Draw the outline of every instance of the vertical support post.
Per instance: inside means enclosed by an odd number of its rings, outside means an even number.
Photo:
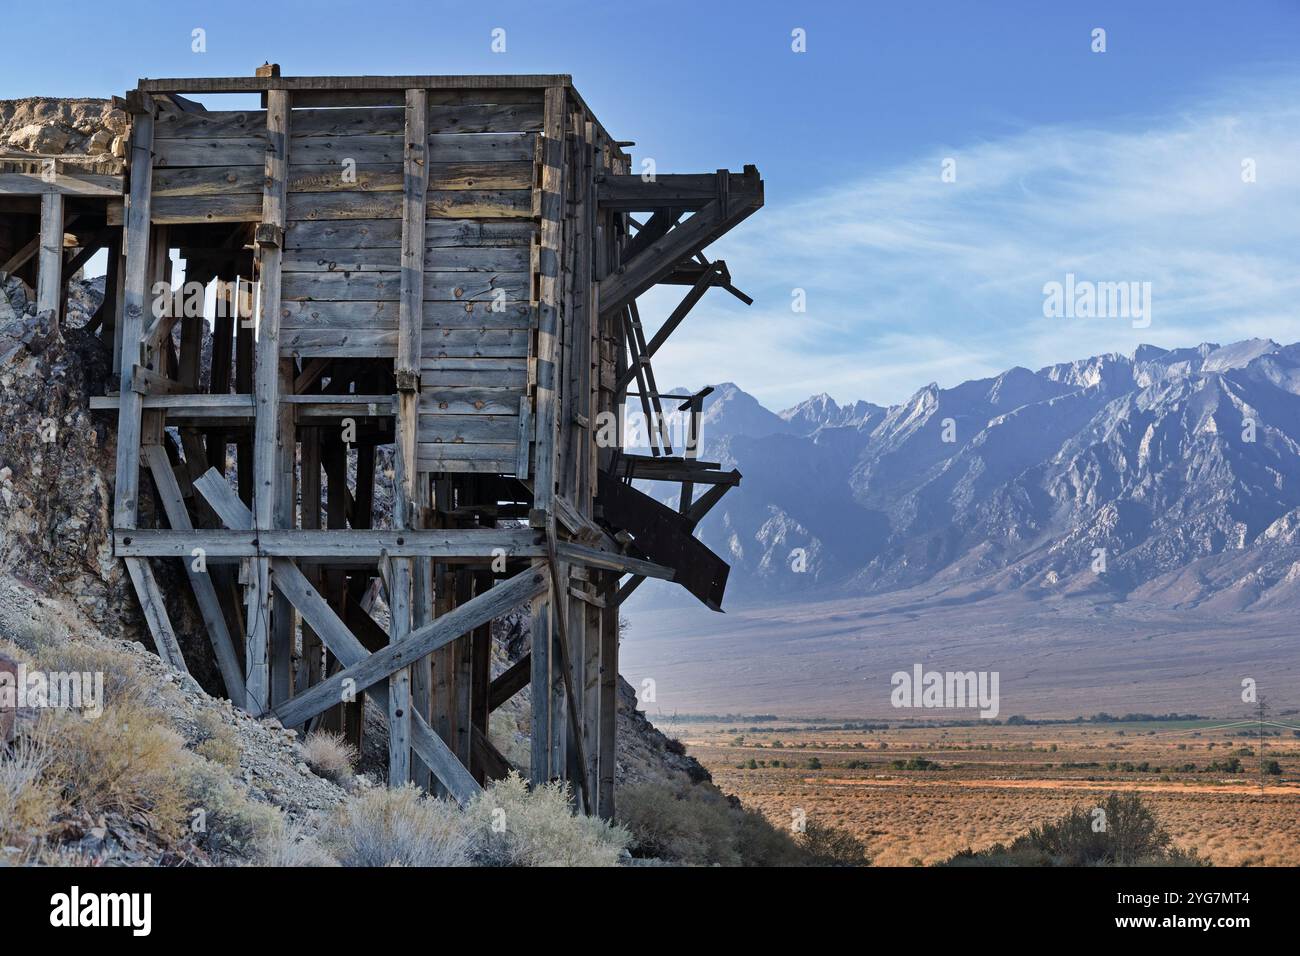
[[[274,525],[277,498],[276,485],[279,457],[277,446],[280,417],[280,381],[279,344],[281,263],[287,184],[290,110],[290,94],[282,89],[267,92],[267,145],[262,220],[256,231],[260,292],[255,371],[255,415],[253,461],[253,506],[255,530],[270,530]],[[247,693],[250,705],[266,710],[271,699],[269,646],[271,629],[272,596],[269,559],[253,558],[251,564],[246,653]]]
[[[40,251],[37,280],[37,313],[54,312],[54,325],[59,326],[62,309],[62,283],[64,222],[64,196],[58,192],[47,192],[41,196],[41,206],[39,246]]]
[[[427,93],[424,89],[407,89],[405,96],[405,128],[398,350],[394,371],[397,388],[395,431],[396,440],[394,526],[403,530],[418,522],[415,505],[417,459],[419,379],[422,335],[424,244],[428,174]],[[389,676],[389,786],[401,786],[413,778],[410,742],[410,711],[414,702],[412,668],[403,668]],[[413,561],[409,557],[392,560],[390,642],[399,641],[411,631]],[[428,696],[427,674],[424,680],[417,679],[419,697]],[[428,782],[428,773],[421,763],[418,782]],[[416,664],[416,670],[429,668],[427,659]]]
[[[551,779],[551,711],[550,700],[552,644],[550,615],[551,604],[545,595],[534,600],[532,607],[531,623],[530,680],[531,690],[530,781],[535,787],[546,783]],[[535,567],[542,567],[542,562],[534,562]]]
[[[412,769],[411,752],[411,668],[401,668],[388,677],[389,772],[388,781],[390,787],[401,787],[410,781]],[[399,559],[392,562],[389,586],[389,597],[391,617],[390,642],[400,641],[410,633],[411,611],[411,559]]]
[[[115,475],[114,528],[131,530],[137,526],[142,395],[134,389],[133,370],[140,360],[140,349],[146,305],[147,280],[150,258],[149,240],[153,158],[152,153],[154,121],[152,102],[145,96],[127,98],[134,112],[131,136],[130,192],[128,198],[125,235],[126,253],[120,358],[120,396]]]
[[[599,685],[600,715],[599,719],[597,812],[603,819],[612,820],[615,814],[615,794],[618,666],[619,635],[617,601],[617,575],[612,572],[602,572],[603,586],[600,592],[605,606],[601,609],[600,639],[601,643]]]
[[[433,564],[428,557],[413,560],[412,579],[412,626],[417,628],[432,622],[434,615],[434,591],[432,577]],[[430,723],[432,715],[432,659],[426,656],[411,667],[411,706]],[[417,474],[414,482],[416,496],[414,513],[419,527],[428,527],[429,503],[431,499],[431,479],[429,473]],[[416,754],[412,756],[412,781],[423,790],[430,791],[433,781],[431,771]]]
[[[559,370],[560,354],[560,302],[562,291],[561,258],[564,185],[565,120],[566,90],[562,87],[548,87],[545,92],[542,144],[541,208],[536,344],[536,466],[534,484],[534,510],[529,522],[535,527],[545,527],[547,515],[551,513],[556,481]]]
[[[398,352],[394,373],[400,390],[418,388],[422,342],[424,247],[428,169],[426,158],[428,146],[428,118],[427,91],[423,89],[407,89],[406,95],[403,197]],[[414,473],[413,467],[409,474],[413,481]]]
[[[529,524],[553,531],[552,515],[556,473],[560,345],[561,247],[562,239],[566,90],[559,86],[546,88],[544,96],[540,209],[541,213],[536,315],[536,386],[535,390],[536,456],[533,508]],[[554,750],[558,722],[554,709],[553,682],[560,672],[553,664],[551,618],[555,611],[554,601],[564,600],[563,595],[548,594],[534,599],[532,606],[532,685],[531,780],[536,784],[548,781],[556,770],[564,768],[561,753]],[[563,725],[558,728],[558,739],[563,741]]]

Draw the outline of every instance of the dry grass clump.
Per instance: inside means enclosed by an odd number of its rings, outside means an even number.
[[[543,866],[594,867],[615,866],[631,841],[631,834],[598,818],[575,815],[567,787],[558,783],[530,790],[521,777],[512,772],[506,779],[495,782],[467,805],[464,814],[471,840],[470,857],[475,866]]]
[[[321,843],[343,866],[364,867],[407,866],[422,867],[467,865],[469,839],[461,812],[450,802],[426,797],[412,784],[399,789],[380,788],[352,797],[338,808],[323,830]]]
[[[240,770],[240,749],[234,728],[221,719],[219,713],[209,710],[202,710],[195,719],[195,735],[192,741],[192,749],[200,755],[233,771]]]
[[[149,680],[143,672],[140,663],[129,653],[107,646],[69,641],[64,643],[40,645],[35,648],[36,665],[47,671],[57,672],[102,673],[104,677],[103,689],[104,703],[135,704],[155,706],[161,703],[164,695],[176,693],[171,685]]]
[[[272,867],[303,868],[337,867],[340,863],[300,824],[278,828],[259,848],[257,859],[259,865]]]
[[[15,847],[26,849],[38,847],[62,805],[57,789],[43,778],[51,762],[51,755],[43,741],[32,738],[19,738],[8,752],[0,746],[0,847]]]
[[[308,735],[301,744],[304,760],[316,774],[350,790],[355,785],[354,768],[358,755],[356,749],[340,734],[322,731],[315,731]]]
[[[190,833],[194,842],[210,852],[250,859],[255,857],[263,847],[271,843],[284,828],[282,814],[274,807],[253,801],[233,785],[227,772],[214,763],[191,758],[182,775]]]
[[[87,720],[77,715],[57,715],[47,724],[51,759],[47,778],[58,783],[68,802],[89,813],[116,812],[126,816],[140,812],[150,819],[154,831],[164,838],[175,838],[183,831],[187,815],[186,794],[179,770],[189,758],[180,735],[157,721],[157,716],[136,702],[119,702],[109,705],[100,719]]]

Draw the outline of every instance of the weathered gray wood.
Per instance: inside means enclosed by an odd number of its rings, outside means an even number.
[[[530,654],[526,653],[491,682],[488,695],[488,709],[493,712],[530,684],[532,663]]]
[[[410,88],[444,91],[468,91],[471,95],[468,102],[512,102],[499,99],[501,91],[510,92],[526,90],[533,91],[554,86],[572,86],[572,77],[566,74],[518,75],[482,75],[321,76],[284,77],[277,75],[210,78],[204,77],[140,79],[136,88],[143,93],[242,93],[281,90],[318,92],[391,91],[399,102],[401,91]],[[489,98],[480,91],[494,91]],[[461,102],[456,98],[449,98],[446,102]],[[435,98],[434,102],[444,102],[443,98]]]
[[[41,173],[0,173],[0,195],[13,196],[26,196],[56,194],[66,196],[104,198],[119,198],[122,194],[122,177],[116,176],[86,173],[79,170],[69,171],[59,170],[51,180]]]
[[[350,249],[400,248],[401,220],[395,215],[391,218],[336,220],[290,220],[286,228],[285,249],[315,248]],[[466,219],[439,219],[426,222],[425,243],[427,248],[488,247],[519,247],[527,249],[538,229],[534,223],[525,221],[485,221]]]
[[[369,653],[292,561],[278,557],[275,561],[275,585],[293,604],[306,622],[346,669],[368,659]],[[410,718],[410,737],[412,749],[462,805],[481,790],[469,772],[455,757],[418,712],[412,712]],[[228,527],[234,530],[252,529],[253,515],[238,498],[216,469],[210,469],[194,485]],[[389,711],[388,687],[386,682],[380,682],[366,688],[366,693],[386,716]],[[325,708],[344,699],[339,681],[335,686]],[[359,685],[348,685],[354,690],[361,689]]]
[[[418,379],[421,349],[424,278],[424,245],[425,203],[429,177],[427,157],[427,99],[424,89],[407,90],[403,191],[402,198],[402,233],[399,308],[399,342],[394,372],[399,388],[414,388]]]
[[[617,756],[618,665],[619,635],[617,603],[614,599],[615,574],[601,575],[605,607],[601,615],[600,638],[599,704],[597,812],[603,819],[612,820],[616,813],[615,787]]]
[[[64,236],[64,199],[62,194],[55,192],[44,193],[41,200],[40,235],[40,254],[38,267],[36,301],[38,313],[53,312],[57,324],[62,311]]]
[[[295,726],[336,703],[345,687],[361,690],[368,688],[400,668],[408,666],[473,629],[509,611],[546,590],[546,577],[539,569],[529,569],[477,596],[408,635],[339,672],[276,709],[275,715],[287,726]]]
[[[400,299],[401,278],[398,272],[361,272],[355,273],[331,272],[287,273],[283,277],[282,295],[286,301],[380,301],[388,299]],[[425,299],[455,301],[490,300],[503,294],[507,303],[525,298],[528,294],[529,280],[526,273],[422,272],[422,294]]]
[[[287,272],[395,272],[401,269],[401,250],[390,247],[370,249],[300,248],[286,253],[282,267]],[[484,272],[525,273],[529,267],[529,254],[522,248],[462,247],[425,249],[422,254],[422,269],[435,272]]]
[[[550,511],[556,483],[560,345],[560,322],[562,229],[564,188],[564,147],[566,92],[561,86],[546,90],[542,144],[541,197],[541,224],[538,266],[538,322],[536,342],[534,509],[540,517],[529,519],[537,526]]]
[[[150,258],[149,242],[152,177],[152,143],[153,117],[150,112],[134,116],[131,137],[131,161],[129,207],[124,237],[126,246],[123,291],[123,311],[121,323],[120,382],[131,383],[133,370],[140,360],[140,346],[146,312],[147,276]],[[135,528],[137,521],[141,419],[140,394],[124,386],[118,419],[113,524],[115,528]]]
[[[401,219],[402,199],[400,192],[384,191],[369,193],[315,191],[290,193],[288,207],[290,221]],[[517,219],[529,217],[532,212],[532,197],[529,189],[468,189],[440,188],[429,190],[426,197],[425,211],[428,218],[458,220],[473,218],[492,219]],[[193,200],[174,199],[169,202],[198,202],[197,198]],[[230,197],[230,204],[235,206],[238,197]]]
[[[254,488],[253,501],[254,526],[260,530],[274,527],[280,415],[280,387],[279,338],[282,240],[275,236],[273,241],[262,240],[258,246],[260,293],[254,391],[256,402],[253,453]],[[252,577],[249,600],[245,661],[249,704],[265,711],[270,704],[270,620],[273,602],[269,563],[264,559],[255,559],[251,564]],[[265,147],[265,184],[262,215],[263,228],[284,229],[290,112],[289,94],[275,90],[267,96],[267,131]]]
[[[675,573],[673,569],[627,555],[610,552],[573,543],[561,541],[556,547],[558,555],[563,559],[593,567],[635,574],[667,580],[673,580]]]
[[[432,414],[421,416],[418,426],[418,440],[422,443],[490,443],[507,444],[515,442],[518,437],[519,424],[517,416],[468,415],[462,416]]]
[[[206,562],[206,552],[197,544],[191,543],[188,551],[179,556],[183,562],[211,643],[217,663],[231,700],[236,706],[246,709],[246,696],[242,668],[224,617],[212,579],[206,570],[194,570],[195,551],[199,550]],[[171,529],[192,542],[194,529],[168,456],[161,445],[146,445],[142,453],[151,471]]]
[[[189,673],[166,610],[161,593],[146,559],[128,557],[125,562],[145,619],[160,657],[177,672]]]
[[[390,786],[399,786],[410,780],[412,771],[411,754],[412,697],[411,667],[396,669],[388,678],[389,771],[388,780]],[[391,618],[389,641],[394,645],[409,636],[411,619],[411,561],[400,557],[392,562],[392,573],[388,592]]]

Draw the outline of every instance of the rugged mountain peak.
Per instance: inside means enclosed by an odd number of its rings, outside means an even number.
[[[1249,592],[1274,605],[1300,601],[1300,518],[1300,344],[1283,346],[1267,338],[1222,345],[1211,343],[1172,349],[1140,345],[1131,356],[1109,353],[1033,370],[1021,368],[944,389],[932,382],[895,406],[840,405],[823,393],[774,415],[733,385],[721,388],[706,441],[717,444],[746,478],[700,526],[705,543],[732,556],[732,591],[737,600],[829,588],[876,591],[960,581],[970,586],[1123,596],[1184,573],[1199,581],[1196,600],[1209,600],[1248,572],[1259,581]],[[811,573],[790,573],[792,548],[816,558]],[[1261,548],[1269,550],[1259,567],[1239,567]],[[1100,578],[1091,567],[1104,550],[1108,568]]]

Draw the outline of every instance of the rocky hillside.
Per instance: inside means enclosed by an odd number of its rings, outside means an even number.
[[[1031,371],[1023,368],[945,389],[930,385],[889,409],[860,402],[844,408],[822,395],[775,415],[733,385],[721,385],[705,403],[704,456],[745,473],[741,488],[730,493],[701,526],[703,540],[734,564],[728,592],[735,601],[823,589],[878,593],[929,582],[962,582],[993,592],[1143,594],[1177,607],[1207,602],[1226,607],[1294,606],[1300,599],[1300,346],[1256,340],[1168,351],[1144,345],[1132,356],[1108,354]]]
[[[15,100],[0,100],[0,150],[45,156],[64,154],[78,154],[97,158],[97,164],[86,168],[101,172],[120,172],[121,161],[126,155],[129,119],[125,112],[114,107],[110,100],[87,98],[68,99],[32,97]]]

